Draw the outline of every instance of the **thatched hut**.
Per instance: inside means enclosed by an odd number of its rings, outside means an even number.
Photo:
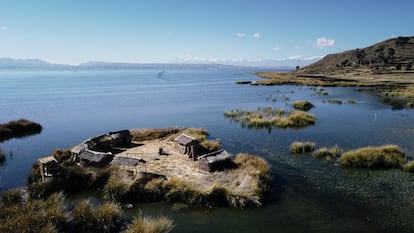
[[[174,140],[176,143],[176,147],[179,152],[183,154],[186,154],[193,158],[195,161],[195,157],[196,158],[199,145],[199,141],[198,141],[194,138],[185,134],[181,134]]]
[[[48,177],[52,177],[55,176],[59,174],[59,166],[58,162],[54,156],[49,156],[47,157],[39,158],[38,161],[40,171],[41,177],[42,175],[42,180],[45,180],[47,176]]]
[[[199,165],[199,169],[210,172],[219,171],[232,168],[234,165],[232,158],[233,156],[226,151],[224,150],[219,150],[214,152],[203,155],[199,157],[198,156]]]
[[[80,153],[78,157],[82,166],[89,166],[102,167],[107,165],[111,162],[113,158],[113,154],[110,152],[99,152],[87,149],[85,149]]]

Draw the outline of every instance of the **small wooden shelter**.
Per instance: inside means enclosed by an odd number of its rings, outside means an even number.
[[[199,165],[199,169],[210,172],[219,171],[232,168],[234,164],[232,160],[233,156],[226,151],[222,149],[214,152],[203,155],[199,157],[198,156]]]
[[[58,162],[54,156],[49,156],[47,157],[39,158],[38,161],[40,171],[42,178],[43,181],[44,179],[45,181],[46,177],[51,177],[55,176],[59,174],[59,166]]]
[[[84,166],[89,166],[102,167],[107,165],[111,162],[113,158],[113,154],[110,152],[101,152],[93,151],[88,149],[84,149],[78,156],[81,164]]]
[[[135,171],[136,174],[138,172],[137,168],[140,163],[143,164],[144,164],[144,172],[146,172],[146,161],[142,159],[134,158],[130,157],[116,156],[110,163],[111,165],[118,166],[125,170],[130,171]]]

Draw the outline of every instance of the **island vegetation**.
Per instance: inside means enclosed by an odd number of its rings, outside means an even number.
[[[35,199],[31,198],[26,200],[23,190],[19,189],[12,189],[2,193],[2,200],[3,204],[0,207],[0,232],[8,233],[17,232],[37,233],[38,232],[52,233],[63,232],[95,232],[114,233],[121,232],[125,233],[134,232],[142,232],[165,233],[170,232],[173,227],[173,223],[171,219],[164,217],[145,217],[141,215],[135,218],[132,223],[127,220],[119,204],[108,202],[98,206],[93,206],[86,200],[81,201],[75,205],[72,211],[62,192],[54,193],[44,199]]]
[[[30,121],[26,119],[18,119],[20,120],[9,121],[8,123],[0,124],[0,142],[3,141],[8,140],[15,137],[22,137],[34,134],[37,134],[41,132],[42,128],[42,126],[38,123]]]
[[[224,116],[231,119],[235,122],[240,123],[242,127],[261,129],[264,128],[270,129],[271,128],[293,128],[298,129],[306,127],[310,125],[314,125],[316,120],[315,116],[313,114],[302,111],[286,111],[282,109],[274,109],[271,107],[267,107],[263,108],[259,108],[256,110],[247,110],[237,109],[224,112]]]
[[[344,152],[337,145],[329,148],[327,147],[322,147],[318,149],[315,149],[316,143],[307,141],[303,142],[296,141],[290,144],[291,153],[294,154],[305,153],[310,154],[315,158],[319,159],[324,158],[328,161],[332,161],[340,165],[345,168],[366,169],[402,169],[409,172],[414,172],[414,161],[408,161],[403,150],[396,145],[368,146]]]

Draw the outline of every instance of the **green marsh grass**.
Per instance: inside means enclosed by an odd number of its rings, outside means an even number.
[[[405,154],[398,146],[394,145],[385,145],[381,146],[375,147],[370,146],[361,148],[354,150],[348,151],[342,154],[340,158],[340,162],[343,166],[348,167],[356,168],[379,169],[401,168],[405,161]]]
[[[315,147],[315,143],[313,142],[307,142],[309,141],[302,142],[296,141],[292,143],[291,142],[290,149],[292,154],[303,153],[308,153],[314,151]]]

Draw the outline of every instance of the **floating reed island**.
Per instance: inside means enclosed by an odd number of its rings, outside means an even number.
[[[0,142],[3,141],[8,140],[12,138],[19,137],[23,137],[31,135],[40,133],[42,129],[42,126],[38,123],[30,121],[26,119],[18,119],[20,120],[9,121],[8,123],[0,124]]]
[[[40,158],[33,168],[29,180],[29,195],[35,198],[44,198],[53,193],[61,191],[70,194],[89,189],[95,189],[102,190],[103,197],[109,201],[124,203],[163,201],[169,203],[180,203],[193,206],[230,206],[238,208],[253,207],[259,207],[263,205],[266,195],[270,189],[272,180],[271,169],[267,161],[260,157],[241,153],[235,156],[220,148],[219,140],[208,140],[208,132],[204,129],[186,128],[166,128],[164,129],[149,129],[127,130],[112,132],[89,139],[73,147],[69,150],[57,151],[45,158]]]
[[[237,109],[224,112],[225,117],[230,119],[237,123],[240,123],[242,127],[253,128],[260,129],[265,128],[269,129],[274,128],[292,128],[297,129],[304,128],[311,125],[315,124],[316,119],[314,115],[310,113],[302,111],[288,111],[281,109],[275,109],[271,107],[266,107],[264,108],[257,108],[257,110],[247,110]]]

